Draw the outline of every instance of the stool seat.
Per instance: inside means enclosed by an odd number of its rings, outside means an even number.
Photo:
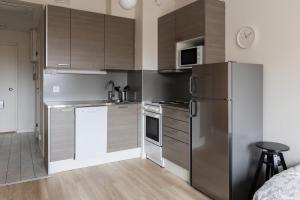
[[[280,143],[272,142],[258,142],[254,144],[256,145],[256,146],[261,149],[274,152],[283,152],[288,151],[291,149],[288,146]]]

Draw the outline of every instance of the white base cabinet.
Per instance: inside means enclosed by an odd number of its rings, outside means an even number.
[[[75,147],[76,151],[75,156],[75,160],[87,161],[92,160],[96,160],[102,156],[106,153],[107,145],[107,109],[106,105],[101,107],[90,107],[76,108],[76,132]]]

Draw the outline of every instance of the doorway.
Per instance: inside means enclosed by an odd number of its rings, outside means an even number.
[[[0,132],[17,132],[17,77],[18,53],[16,44],[9,44],[0,43],[0,79],[1,81],[0,88]]]
[[[16,0],[0,0],[0,25],[2,25],[0,29],[0,186],[35,179],[47,177],[47,171],[42,153],[44,148],[43,141],[40,136],[43,132],[37,133],[36,127],[40,127],[36,122],[37,117],[43,117],[42,110],[36,110],[37,106],[43,102],[41,95],[37,95],[36,90],[37,81],[36,74],[36,68],[42,68],[39,70],[42,75],[43,69],[43,60],[40,59],[43,53],[38,51],[39,44],[44,41],[37,42],[37,37],[33,37],[33,33],[41,35],[44,35],[43,22],[44,24],[44,6],[42,5]],[[43,122],[39,120],[39,125]]]

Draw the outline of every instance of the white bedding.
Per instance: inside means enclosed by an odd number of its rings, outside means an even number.
[[[255,194],[253,200],[300,200],[300,165],[295,167],[294,167],[282,172],[278,175],[274,176],[261,187]]]

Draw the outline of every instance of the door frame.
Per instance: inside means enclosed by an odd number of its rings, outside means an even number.
[[[15,96],[15,125],[14,129],[16,130],[11,130],[17,133],[18,131],[18,100],[19,92],[18,87],[19,69],[19,47],[17,42],[10,42],[0,41],[0,46],[12,46],[16,48],[16,65],[17,63],[15,74],[15,80],[14,78],[15,85],[15,89],[16,93]]]

